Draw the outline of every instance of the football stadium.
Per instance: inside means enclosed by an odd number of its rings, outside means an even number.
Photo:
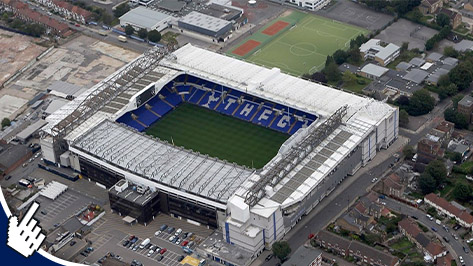
[[[158,48],[150,50],[82,94],[49,116],[41,140],[44,160],[49,163],[72,168],[86,178],[108,189],[111,208],[121,215],[145,224],[150,222],[157,213],[164,213],[219,230],[226,244],[246,250],[255,257],[285,235],[303,216],[307,214],[340,183],[374,158],[378,150],[388,148],[398,137],[398,109],[385,103],[339,90],[282,73],[278,68],[269,69],[187,44],[175,51]]]

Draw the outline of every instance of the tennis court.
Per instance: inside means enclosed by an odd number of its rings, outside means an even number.
[[[268,67],[278,67],[284,72],[298,76],[308,73],[312,73],[321,70],[324,66],[326,57],[333,54],[337,49],[348,49],[350,40],[361,34],[366,34],[370,31],[357,27],[346,24],[322,17],[295,11],[293,11],[270,22],[259,31],[255,33],[230,50],[228,54],[235,57]],[[256,41],[261,44],[256,47],[252,47],[251,51],[243,55],[235,53],[240,46],[244,45],[248,42],[252,43],[252,41]],[[269,31],[273,35],[268,35]],[[280,29],[276,32],[274,29]]]

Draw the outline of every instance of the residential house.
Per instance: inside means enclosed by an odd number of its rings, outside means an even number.
[[[439,266],[451,266],[451,262],[453,258],[452,257],[450,254],[446,254],[448,255],[438,258],[437,257],[436,265]]]
[[[301,246],[289,257],[289,259],[285,261],[282,265],[285,266],[321,266],[322,264],[322,252],[319,250],[311,247]]]
[[[365,60],[373,60],[377,62],[382,66],[385,66],[396,59],[400,54],[400,47],[394,44],[390,43],[386,45],[382,44],[381,40],[377,39],[370,39],[365,43],[360,46],[360,51],[362,55]]]
[[[64,1],[56,0],[37,0],[37,2],[49,8],[53,8],[55,11],[68,18],[84,24],[91,20],[92,16],[92,13],[80,7]]]
[[[472,115],[471,115],[473,111],[473,97],[469,95],[465,95],[458,103],[458,109],[457,107],[458,112],[466,116],[469,123],[472,123]]]
[[[447,15],[450,19],[451,25],[454,30],[456,28],[462,24],[462,16],[460,12],[445,8],[441,8],[438,14],[443,14]]]
[[[316,243],[320,246],[343,256],[344,257],[348,255],[357,259],[365,264],[371,265],[382,266],[396,266],[400,263],[398,258],[387,253],[381,251],[362,243],[355,241],[348,240],[342,237],[324,230],[319,232],[315,238]]]
[[[443,157],[444,151],[441,147],[442,146],[439,138],[435,136],[430,135],[426,135],[426,137],[419,141],[417,148],[417,151],[418,157],[417,161],[421,163],[427,164],[431,161],[441,157]]]
[[[399,231],[418,247],[422,252],[433,260],[441,257],[447,255],[445,248],[438,243],[433,241],[426,236],[421,230],[417,224],[417,222],[410,218],[405,218],[398,223]]]
[[[435,14],[439,8],[443,7],[443,0],[422,0],[421,5],[420,3],[419,9],[424,15],[431,14]]]
[[[383,194],[399,198],[403,197],[404,190],[405,188],[402,184],[400,177],[395,173],[393,173],[387,177],[383,179],[381,186],[382,186],[382,192]]]
[[[424,197],[424,201],[428,204],[432,206],[439,212],[451,218],[455,218],[460,225],[467,228],[472,228],[473,224],[473,216],[469,214],[466,210],[463,210],[457,207],[446,200],[433,193],[430,193]]]
[[[344,238],[333,233],[326,231],[327,230],[322,230],[317,234],[315,238],[315,242],[320,246],[344,257],[348,255],[348,250],[351,241]]]
[[[356,233],[356,234],[360,234],[364,227],[356,222],[354,217],[350,216],[350,214],[346,214],[336,220],[336,225],[345,230]]]
[[[450,139],[453,133],[454,129],[454,123],[443,120],[435,129],[437,130],[445,133],[445,141],[446,141]]]
[[[69,32],[70,32],[68,25],[51,18],[33,10],[26,4],[17,0],[0,0],[0,5],[10,10],[19,18],[25,21],[39,24],[45,27],[49,31],[53,32],[59,35],[63,36]]]

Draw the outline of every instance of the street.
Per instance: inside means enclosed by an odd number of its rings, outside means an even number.
[[[470,253],[466,254],[463,250],[463,247],[467,247],[469,250],[467,243],[460,238],[456,241],[452,235],[454,232],[458,237],[458,233],[452,229],[448,232],[442,228],[442,226],[435,223],[435,220],[430,220],[426,217],[426,213],[421,210],[407,205],[390,198],[387,198],[383,200],[388,208],[394,211],[410,216],[416,216],[419,222],[427,227],[432,232],[431,228],[436,228],[438,232],[434,232],[443,243],[444,245],[448,247],[450,246],[452,250],[450,250],[451,254],[454,259],[458,260],[458,256],[462,256],[467,266],[468,265],[473,265],[473,258]],[[447,244],[442,238],[444,237],[450,240]]]

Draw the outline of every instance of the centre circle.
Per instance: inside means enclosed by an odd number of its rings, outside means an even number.
[[[311,55],[315,53],[317,49],[316,45],[306,42],[301,42],[290,46],[290,53],[296,56],[307,56]]]

